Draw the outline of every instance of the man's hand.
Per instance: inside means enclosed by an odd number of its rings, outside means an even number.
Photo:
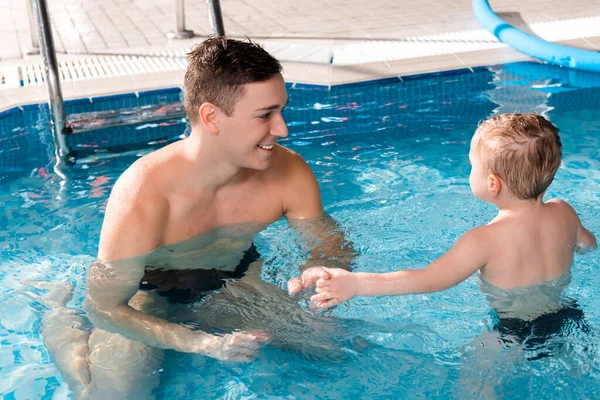
[[[312,267],[305,270],[300,277],[294,277],[288,281],[288,291],[290,295],[296,294],[305,289],[315,286],[316,282],[320,279],[324,280],[329,279],[329,274],[324,267]]]
[[[213,358],[224,361],[229,361],[248,362],[253,360],[261,346],[265,344],[269,339],[269,335],[265,332],[261,331],[244,331],[240,332],[236,332],[222,336],[212,336],[209,340],[208,346],[205,342],[206,337],[203,332],[202,338],[195,346],[192,342],[189,351],[206,355]]]
[[[316,283],[316,294],[310,298],[318,307],[323,308],[332,307],[340,303],[348,300],[358,295],[359,275],[337,268],[333,269],[324,267],[323,269],[328,275],[327,279],[318,279]]]

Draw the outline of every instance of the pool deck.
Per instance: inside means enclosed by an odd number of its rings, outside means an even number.
[[[226,33],[232,37],[242,38],[247,36],[259,42],[283,63],[285,79],[289,82],[331,86],[354,82],[526,60],[531,59],[498,42],[495,37],[483,29],[473,15],[470,0],[375,0],[369,1],[327,0],[316,3],[282,0],[277,2],[262,0],[222,0],[221,5]],[[211,32],[205,1],[185,1],[186,28],[196,33],[192,39],[170,40],[167,35],[175,26],[174,0],[48,0],[60,66],[63,75],[62,88],[65,99],[80,98],[181,86],[186,63],[185,52]],[[600,3],[596,0],[579,0],[575,2],[539,0],[492,0],[490,4],[496,13],[510,23],[547,40],[589,50],[600,51]],[[39,55],[24,55],[22,49],[32,46],[26,2],[22,0],[5,0],[0,5],[0,14],[8,17],[0,28],[0,111],[20,105],[47,102],[47,89],[42,82],[43,62]]]

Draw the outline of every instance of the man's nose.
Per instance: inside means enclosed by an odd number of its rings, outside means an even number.
[[[288,133],[288,128],[282,115],[280,113],[274,120],[270,132],[271,135],[281,137],[287,137],[289,132]]]

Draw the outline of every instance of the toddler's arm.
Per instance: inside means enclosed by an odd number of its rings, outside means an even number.
[[[597,244],[595,236],[588,230],[580,224],[577,234],[577,243],[575,249],[578,252],[582,253],[597,248]]]
[[[479,227],[466,232],[451,249],[423,270],[406,270],[382,274],[372,273],[352,273],[338,269],[322,268],[329,275],[317,280],[316,295],[312,296],[311,300],[321,307],[330,307],[357,296],[401,295],[403,294],[441,291],[462,282],[479,269],[486,265],[488,261],[489,247],[491,242],[487,237],[486,227]]]

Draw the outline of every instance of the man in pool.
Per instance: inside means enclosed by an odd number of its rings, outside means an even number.
[[[188,55],[189,63],[184,81],[184,101],[191,127],[190,136],[139,159],[123,173],[114,186],[108,202],[101,234],[97,261],[88,272],[84,308],[94,327],[90,333],[78,329],[85,322],[74,313],[56,313],[44,322],[45,341],[64,376],[79,397],[149,398],[158,383],[157,373],[165,349],[200,354],[222,360],[251,361],[268,339],[300,346],[311,333],[310,328],[301,327],[302,309],[284,291],[261,280],[259,256],[252,239],[268,225],[284,216],[313,246],[313,254],[336,255],[335,266],[347,267],[351,250],[331,219],[324,215],[317,181],[309,166],[298,154],[276,143],[289,134],[282,112],[288,101],[280,63],[256,44],[214,36],[201,43]],[[64,295],[53,293],[48,298],[64,305]],[[268,332],[271,321],[278,321],[278,332]],[[208,329],[228,334],[209,334]],[[193,322],[196,329],[180,323]]]

